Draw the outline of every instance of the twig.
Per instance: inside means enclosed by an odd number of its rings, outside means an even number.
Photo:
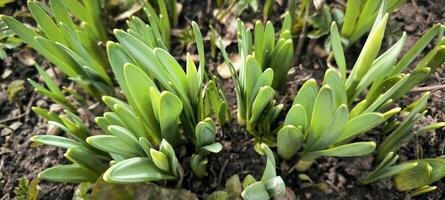
[[[25,113],[25,122],[29,120],[29,115],[31,112],[31,108],[35,99],[36,93],[33,93],[27,105]]]
[[[417,87],[411,90],[411,92],[418,92],[429,91],[433,91],[443,89],[445,89],[445,84],[441,84],[441,85],[428,86],[424,87]]]
[[[211,8],[212,0],[207,0],[207,5],[206,12],[207,14],[211,14],[210,11],[211,13]]]
[[[30,113],[32,105],[34,101],[36,93],[33,93],[27,105],[25,112],[20,114],[21,115],[18,115],[14,117],[9,118],[1,120],[0,119],[0,124],[2,124],[10,121],[17,120],[25,116],[26,116],[25,121],[29,120],[27,119]]]
[[[224,165],[223,165],[219,174],[218,179],[217,185],[220,185],[223,173],[224,173],[226,166],[227,168],[228,162],[230,160],[226,159]]]
[[[304,14],[304,20],[302,30],[299,36],[296,52],[295,50],[295,60],[298,65],[300,61],[301,52],[303,47],[304,40],[305,42],[307,27],[307,22],[309,14],[309,11],[311,7],[311,3],[308,3],[307,7]]]
[[[11,121],[19,119],[27,114],[25,113],[23,113],[19,115],[14,117],[1,120],[0,119],[0,124],[1,124]]]

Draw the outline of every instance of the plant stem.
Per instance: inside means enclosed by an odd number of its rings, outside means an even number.
[[[307,23],[309,16],[309,11],[311,7],[311,5],[310,3],[306,3],[308,4],[304,5],[304,20],[302,29],[298,39],[297,47],[295,53],[295,61],[297,64],[300,63],[300,58],[303,46],[306,36],[307,27]],[[302,8],[300,9],[303,9],[303,3],[301,4]],[[301,12],[300,15],[302,14]]]
[[[303,156],[297,163],[295,166],[296,169],[301,172],[305,171],[309,168],[310,168],[314,161],[313,159],[305,159]]]
[[[246,120],[240,115],[240,112],[238,112],[237,115],[237,120],[238,124],[244,126],[246,124]]]

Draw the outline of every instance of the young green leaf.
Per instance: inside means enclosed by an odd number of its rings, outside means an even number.
[[[170,175],[166,174],[158,168],[155,165],[150,159],[141,157],[135,157],[129,159],[118,162],[112,166],[105,172],[103,176],[104,180],[109,182],[116,183],[129,183],[148,182],[167,179],[175,179],[175,177]]]

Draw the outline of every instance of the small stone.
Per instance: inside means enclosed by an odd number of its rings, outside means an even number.
[[[8,127],[15,131],[16,130],[22,125],[22,123],[18,121],[16,122],[15,122],[11,125]]]
[[[44,100],[40,99],[36,102],[36,106],[39,107],[46,107],[47,106],[47,102]]]
[[[0,133],[2,137],[7,136],[13,133],[13,130],[12,130],[8,128],[3,128],[1,132]]]
[[[51,68],[49,68],[45,70],[49,77],[51,77],[53,79],[56,77],[53,69]]]
[[[62,110],[63,109],[62,106],[61,106],[57,104],[51,104],[49,110],[52,112],[58,112]]]
[[[7,70],[6,68],[1,76],[2,79],[6,79],[7,78],[12,74],[12,69],[11,71],[8,67]]]
[[[48,127],[47,133],[50,135],[59,135],[59,134],[61,131],[62,130],[53,125],[49,124]]]
[[[20,62],[27,66],[31,66],[34,65],[35,61],[34,57],[33,57],[29,51],[22,51],[18,56]]]

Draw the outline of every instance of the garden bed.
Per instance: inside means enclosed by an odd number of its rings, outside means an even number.
[[[9,102],[6,92],[7,86],[15,80],[37,79],[37,71],[31,66],[26,66],[24,60],[28,56],[32,56],[37,62],[47,67],[49,63],[29,49],[18,48],[8,52],[8,58],[2,62],[0,70],[0,125],[3,125],[0,137],[0,168],[3,175],[4,184],[0,191],[1,199],[11,199],[14,195],[13,191],[22,177],[33,179],[42,170],[60,163],[66,163],[62,149],[44,146],[34,146],[30,140],[31,135],[47,134],[48,124],[30,110],[31,106],[36,105],[58,109],[54,104],[39,94],[35,93],[30,85],[25,84],[25,90],[20,93],[15,102]],[[362,185],[359,180],[372,168],[372,155],[358,158],[320,158],[306,173],[312,181],[298,179],[298,171],[288,172],[296,160],[285,161],[277,157],[277,172],[284,180],[287,186],[293,190],[298,199],[409,199],[409,194],[397,192],[390,180],[378,181],[369,185]],[[237,174],[241,177],[250,174],[260,178],[266,161],[253,150],[254,142],[244,129],[236,123],[236,113],[232,113],[232,121],[218,130],[217,139],[225,147],[221,153],[209,155],[208,177],[201,180],[195,178],[190,170],[186,170],[183,187],[197,194],[198,198],[206,199],[212,192],[223,188],[226,181],[230,176]],[[409,34],[405,46],[409,47],[430,27],[436,23],[445,23],[445,8],[441,0],[422,0],[420,1],[409,1],[393,13],[389,23],[389,32],[399,37],[404,30]],[[279,100],[289,108],[296,93],[304,81],[312,77],[321,82],[326,68],[326,56],[322,49],[322,45],[311,41],[306,41],[301,58],[301,63],[295,66],[288,78],[286,91],[280,91]],[[402,107],[419,98],[423,91],[431,91],[426,120],[422,121],[426,125],[436,121],[445,121],[445,72],[443,66],[421,86],[416,88],[405,97],[398,102]],[[424,137],[415,138],[406,144],[399,150],[400,160],[415,159],[419,154],[419,146],[423,147],[423,157],[436,157],[444,154],[445,144],[445,131],[441,129]],[[213,19],[205,1],[184,1],[180,18],[179,29],[189,25],[191,20],[197,21],[205,36],[208,30],[207,24],[213,23],[222,37],[226,34],[227,25],[219,24]],[[71,199],[76,185],[55,183],[42,180],[39,184],[39,199]],[[221,79],[232,110],[236,109],[236,99],[232,79]],[[437,190],[419,197],[419,199],[445,199],[445,182],[442,180],[435,183]],[[17,10],[26,10],[26,3],[19,1],[0,9],[0,13],[10,15]],[[216,59],[212,59],[207,54],[209,65],[208,70],[218,75],[216,68],[224,60],[218,51]],[[247,10],[241,17],[242,21],[253,23],[259,16]],[[283,13],[285,5],[279,6],[277,4],[273,12],[271,21],[279,23],[278,13]],[[356,45],[347,50],[346,55],[353,57],[361,49]],[[173,48],[173,54],[178,58],[185,54],[185,49]],[[366,135],[362,138],[378,141],[382,140],[381,136],[372,135],[372,137]],[[228,49],[228,54],[237,52],[233,43]],[[189,159],[181,160],[182,166],[188,166]],[[109,13],[110,16],[118,13]]]

